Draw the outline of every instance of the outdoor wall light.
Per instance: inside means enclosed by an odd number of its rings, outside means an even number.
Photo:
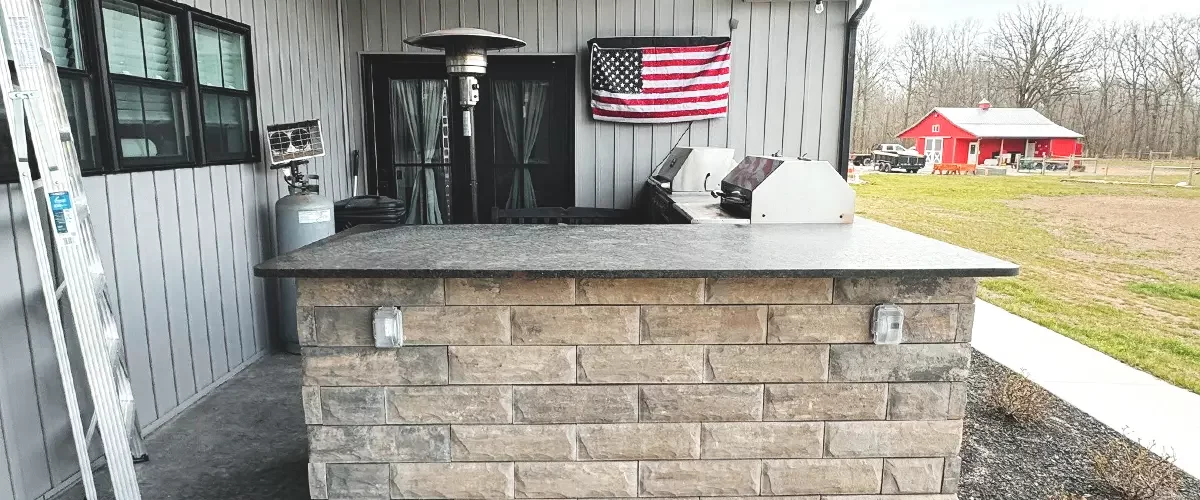
[[[487,73],[487,51],[523,47],[527,44],[520,39],[477,28],[451,28],[431,32],[406,39],[405,43],[418,47],[435,49],[444,51],[448,76],[458,78],[460,91],[459,100],[463,114],[462,126],[463,136],[467,138],[472,208],[472,223],[479,223],[478,189],[475,142],[473,136],[473,110],[479,99],[479,86],[477,78]]]
[[[904,312],[902,308],[893,304],[884,304],[874,307],[874,317],[872,323],[872,330],[873,340],[875,344],[884,345],[896,345],[901,343],[903,339],[903,334]]]
[[[375,342],[375,347],[383,349],[389,349],[401,347],[404,341],[403,334],[402,311],[396,307],[380,307],[373,313],[373,330]]]
[[[824,0],[816,0],[814,10],[816,14],[822,14],[825,10]]]

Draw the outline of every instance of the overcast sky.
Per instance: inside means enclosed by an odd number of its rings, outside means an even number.
[[[870,13],[880,24],[887,40],[892,41],[913,21],[936,25],[948,25],[957,21],[973,17],[982,21],[995,17],[999,13],[1014,10],[1021,0],[874,0]],[[1091,17],[1099,19],[1152,18],[1174,13],[1190,15],[1200,15],[1200,0],[1050,0],[1069,10],[1082,12]]]

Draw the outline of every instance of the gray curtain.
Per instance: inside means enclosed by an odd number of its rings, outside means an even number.
[[[441,80],[394,80],[392,105],[393,149],[396,163],[414,163],[431,164],[438,157],[441,147],[443,121],[446,98],[446,82]],[[437,190],[437,171],[435,167],[421,167],[412,183],[412,191],[407,207],[407,224],[444,224],[442,210]]]
[[[507,142],[517,161],[521,165],[516,168],[506,204],[506,208],[537,208],[537,202],[532,180],[532,170],[528,165],[534,162],[534,150],[538,140],[548,98],[549,82],[541,81],[495,81],[494,86],[501,124]]]

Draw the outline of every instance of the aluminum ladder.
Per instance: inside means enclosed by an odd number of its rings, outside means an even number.
[[[109,300],[105,275],[97,248],[79,164],[40,0],[0,0],[7,42],[13,53],[0,45],[0,55],[15,62],[15,80],[7,64],[0,64],[0,88],[3,92],[25,206],[46,307],[84,489],[89,500],[98,499],[88,448],[95,430],[99,430],[116,500],[140,500],[141,496],[133,463],[148,459],[138,423],[119,328]],[[69,312],[78,342],[94,409],[85,432],[66,340],[60,300],[65,296],[70,306]],[[28,144],[32,144],[41,179],[33,181]],[[49,226],[43,227],[40,203],[44,203]],[[47,228],[52,237],[53,250],[47,247]],[[57,256],[57,269],[50,259]]]

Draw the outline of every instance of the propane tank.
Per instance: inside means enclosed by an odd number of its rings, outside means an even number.
[[[290,252],[334,234],[335,226],[333,214],[334,204],[330,199],[317,194],[318,188],[312,181],[317,180],[317,176],[302,176],[298,170],[298,165],[292,165],[286,178],[290,194],[278,200],[275,206],[278,251],[280,255]],[[287,351],[296,354],[301,353],[297,327],[297,288],[295,279],[280,279],[281,333]]]

